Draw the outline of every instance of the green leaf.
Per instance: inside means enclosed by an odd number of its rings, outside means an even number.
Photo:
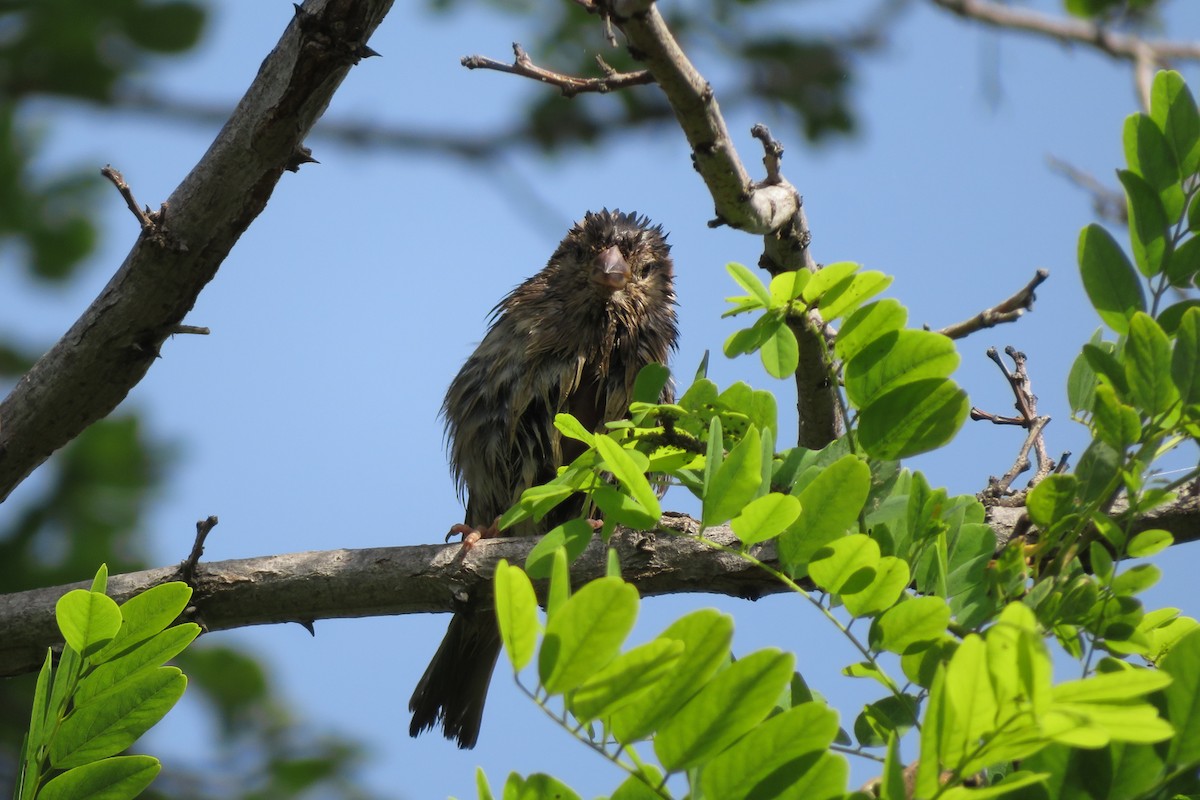
[[[855,737],[863,747],[876,747],[885,745],[889,738],[902,735],[913,727],[918,716],[916,698],[911,695],[901,695],[890,695],[864,706],[863,710],[856,718],[853,726]]]
[[[1096,344],[1085,344],[1082,349],[1082,353],[1093,370],[1109,382],[1119,399],[1123,400],[1129,397],[1129,390],[1125,375],[1124,368],[1118,360],[1115,354],[1115,346],[1108,342],[1100,342]]]
[[[945,682],[946,702],[954,708],[953,723],[944,731],[942,749],[947,755],[946,766],[956,769],[962,765],[958,759],[976,747],[978,742],[996,730],[998,705],[991,682],[987,660],[987,649],[983,639],[974,633],[964,638],[946,668]]]
[[[1171,359],[1170,373],[1181,400],[1186,405],[1200,403],[1200,308],[1191,308],[1184,313],[1177,330],[1175,346]]]
[[[544,688],[551,694],[561,694],[573,690],[613,660],[633,626],[638,610],[638,595],[635,588],[620,579],[605,577],[590,582],[573,595],[548,621],[538,660],[539,675]]]
[[[875,576],[869,585],[859,591],[842,593],[842,600],[848,612],[855,617],[861,617],[879,613],[895,605],[910,582],[910,572],[907,562],[894,556],[883,556],[875,568]]]
[[[828,592],[840,594],[844,591],[855,592],[867,588],[875,577],[875,569],[881,558],[879,544],[865,534],[852,534],[834,540],[814,553],[809,563],[808,573],[818,587]]]
[[[858,264],[851,262],[837,262],[826,265],[818,270],[808,282],[801,295],[805,302],[810,306],[821,299],[824,294],[834,287],[854,274],[859,268]]]
[[[776,314],[769,313],[760,317],[749,327],[736,331],[727,338],[723,346],[723,353],[730,358],[757,351],[776,335],[780,329],[786,327],[783,318]]]
[[[194,623],[183,623],[166,630],[130,649],[121,656],[102,663],[81,680],[77,687],[73,702],[77,705],[81,705],[101,693],[122,685],[139,677],[142,673],[160,666],[183,651],[201,632],[200,626]]]
[[[846,364],[845,381],[847,396],[856,407],[863,408],[897,387],[924,379],[949,377],[957,367],[960,360],[953,341],[944,335],[922,330],[901,330],[878,338]]]
[[[717,525],[739,514],[742,510],[756,495],[761,484],[762,458],[760,436],[756,428],[750,427],[743,438],[726,457],[706,484],[703,502],[702,522],[705,527]]]
[[[1160,666],[1172,679],[1172,683],[1164,691],[1166,710],[1165,717],[1175,729],[1175,734],[1168,748],[1167,762],[1174,765],[1194,765],[1200,762],[1200,628],[1181,638],[1162,660]]]
[[[515,773],[511,773],[504,789],[503,800],[581,800],[580,796],[563,782],[549,775],[541,773],[535,773],[526,778],[522,779]]]
[[[1172,367],[1172,357],[1169,339],[1152,317],[1137,311],[1130,321],[1129,335],[1125,352],[1125,372],[1132,398],[1144,412],[1153,417],[1166,413],[1179,399],[1179,393],[1171,379]]]
[[[1135,409],[1120,402],[1110,384],[1104,384],[1096,387],[1094,395],[1094,414],[1093,423],[1098,436],[1117,450],[1122,451],[1139,441],[1142,430],[1139,417]]]
[[[595,531],[587,519],[576,517],[550,530],[531,550],[526,558],[525,571],[531,577],[537,579],[548,577],[552,568],[555,552],[561,548],[565,551],[567,561],[572,562],[581,555],[593,538]]]
[[[76,767],[57,776],[47,783],[37,795],[38,800],[125,800],[137,797],[154,779],[161,770],[161,764],[157,759],[145,755],[116,756]]]
[[[635,460],[632,452],[621,447],[615,440],[608,436],[596,437],[595,445],[603,460],[605,466],[629,492],[638,505],[656,522],[661,516],[661,508],[656,494],[651,487],[642,467]]]
[[[791,301],[800,297],[804,288],[812,277],[813,273],[805,269],[800,269],[776,274],[770,282],[769,291],[771,298],[771,306],[776,307],[785,306]]]
[[[1074,475],[1057,474],[1048,476],[1035,486],[1027,498],[1027,510],[1033,523],[1042,529],[1047,529],[1076,508],[1076,498],[1078,487],[1078,480]]]
[[[1156,73],[1151,90],[1151,117],[1164,134],[1182,174],[1190,175],[1200,170],[1200,116],[1194,99],[1180,74],[1175,71],[1162,70]]]
[[[837,714],[822,703],[808,702],[773,716],[749,732],[740,740],[705,764],[700,772],[700,786],[704,797],[731,800],[754,797],[774,797],[765,785],[780,768],[805,755],[824,751],[833,741],[838,729]]]
[[[889,609],[872,623],[869,640],[873,649],[902,654],[916,651],[944,637],[950,621],[950,608],[943,599],[936,597],[918,597],[901,602]]]
[[[654,742],[654,749],[663,767],[670,772],[685,770],[697,766],[721,751],[762,723],[791,679],[794,666],[794,656],[775,649],[764,649],[753,653],[736,662],[706,685],[660,728]]]
[[[864,271],[857,274],[849,281],[844,281],[825,294],[820,303],[822,317],[827,321],[835,320],[855,310],[868,299],[885,290],[892,283],[893,277],[878,271]]]
[[[1172,534],[1165,530],[1159,529],[1153,529],[1140,532],[1130,539],[1126,551],[1128,556],[1136,558],[1151,556],[1170,546],[1174,541]]]
[[[726,265],[727,270],[733,279],[744,289],[760,302],[762,307],[767,308],[771,307],[771,295],[769,290],[761,281],[755,273],[742,264],[731,262]]]
[[[889,298],[872,303],[857,310],[846,320],[839,331],[835,344],[835,355],[846,363],[852,360],[869,345],[886,334],[897,332],[903,328],[907,320],[907,309],[896,300]]]
[[[1092,304],[1106,325],[1118,333],[1127,333],[1128,321],[1135,311],[1145,311],[1146,305],[1142,287],[1136,272],[1126,256],[1110,233],[1099,225],[1090,224],[1081,232],[1078,248],[1078,259],[1085,290]]]
[[[495,593],[494,602],[502,640],[514,672],[518,672],[530,663],[535,650],[538,632],[537,599],[528,576],[519,568],[511,566],[503,559],[497,564],[494,580]]]
[[[572,415],[564,413],[559,413],[554,416],[554,426],[560,433],[568,438],[584,442],[589,447],[593,446],[596,435],[590,431]],[[654,400],[645,402],[656,402],[659,397],[655,396]],[[660,366],[658,365],[647,365],[643,372],[651,366]],[[642,373],[638,373],[640,378]]]
[[[632,397],[633,402],[639,401],[654,404],[659,403],[663,398],[662,394],[670,379],[670,370],[664,365],[652,362],[644,365],[639,371],[636,377]]]
[[[1159,568],[1151,564],[1142,564],[1132,567],[1114,578],[1111,588],[1115,596],[1132,596],[1140,593],[1156,584],[1160,579],[1162,574]]]
[[[675,713],[728,660],[733,631],[733,618],[712,609],[702,609],[686,615],[672,623],[657,639],[680,641],[684,646],[684,652],[674,671],[674,679],[656,692],[642,696],[614,713],[611,722],[614,735],[618,742],[626,744],[642,739],[655,731]]]
[[[105,693],[78,707],[65,719],[51,743],[49,753],[50,763],[57,769],[68,769],[112,756],[127,748],[167,713],[183,694],[188,682],[179,669],[172,667],[160,667],[144,674],[115,691]]]
[[[796,520],[801,511],[800,501],[793,496],[772,492],[753,500],[743,508],[742,513],[732,519],[730,523],[732,530],[744,544],[751,545],[774,537],[780,534]]]
[[[1192,236],[1169,253],[1166,271],[1167,277],[1172,286],[1179,288],[1187,288],[1192,284],[1200,270],[1200,236]]]
[[[62,596],[56,604],[56,617],[58,626],[67,644],[81,655],[86,656],[107,644],[119,631],[121,624],[121,613],[115,601],[103,594],[77,589]]]
[[[91,587],[91,591],[102,594],[106,594],[108,574],[107,564],[102,563],[95,575]]]
[[[774,330],[774,335],[763,342],[759,352],[764,367],[770,376],[782,379],[795,373],[799,362],[799,349],[798,342],[794,333],[786,324],[781,324]]]
[[[558,548],[554,553],[551,559],[551,567],[549,571],[549,582],[546,606],[547,619],[554,616],[566,603],[571,595],[571,590],[569,568],[569,558],[564,548]]]
[[[120,606],[123,623],[118,633],[108,645],[94,657],[93,662],[103,661],[138,643],[146,640],[161,632],[182,614],[191,598],[193,589],[181,581],[172,581],[155,586],[132,597]]]
[[[858,432],[861,446],[874,458],[885,460],[901,459],[935,449],[949,442],[961,427],[970,411],[967,394],[950,379],[932,378],[903,385],[878,398],[860,411]]]
[[[572,694],[568,705],[571,711],[580,722],[606,717],[623,707],[638,700],[645,694],[659,691],[666,679],[672,676],[685,648],[681,641],[669,639],[654,639],[619,656],[584,682]]]
[[[1096,373],[1089,363],[1085,354],[1081,352],[1073,363],[1068,376],[1067,387],[1067,396],[1070,407],[1074,414],[1078,414],[1091,411],[1095,390],[1098,382]],[[1095,344],[1099,343],[1098,331],[1091,341]]]
[[[795,523],[782,534],[778,543],[780,560],[799,575],[814,553],[822,547],[845,534],[848,529],[857,525],[858,517],[866,502],[870,488],[870,469],[858,456],[846,455],[826,468],[800,492],[801,514]]]
[[[985,800],[996,797],[1001,797],[1014,791],[1045,783],[1049,773],[1035,772],[1022,770],[1008,774],[998,783],[989,786],[967,788],[963,786],[954,786],[939,794],[940,800]]]
[[[1125,189],[1130,223],[1130,234],[1134,261],[1139,271],[1146,277],[1152,277],[1161,273],[1165,267],[1169,231],[1166,215],[1162,202],[1154,188],[1136,173],[1126,170],[1118,170],[1118,177]]]
[[[1139,699],[1145,695],[1165,688],[1173,681],[1170,674],[1157,670],[1133,668],[1110,673],[1100,673],[1084,679],[1063,682],[1051,688],[1051,699],[1056,703],[1122,703]]]
[[[1160,127],[1146,114],[1133,114],[1126,119],[1123,136],[1126,159],[1131,171],[1141,177],[1158,196],[1167,217],[1177,219],[1182,211],[1184,198],[1179,171],[1174,154]]]

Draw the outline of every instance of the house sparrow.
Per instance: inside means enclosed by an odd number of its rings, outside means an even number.
[[[464,542],[496,534],[495,521],[530,487],[554,479],[557,468],[583,453],[583,444],[560,436],[553,424],[556,413],[572,413],[588,430],[603,431],[605,423],[626,416],[638,370],[650,362],[665,363],[677,339],[672,263],[663,231],[635,213],[589,212],[566,235],[543,270],[517,287],[495,307],[487,334],[450,385],[443,406],[450,460],[459,493],[466,498],[466,525],[456,525],[451,533],[464,533]],[[500,633],[490,606],[455,613],[443,641],[412,695],[410,734],[416,736],[441,722],[446,737],[465,749],[475,746],[491,675],[501,649]],[[503,535],[540,535],[582,512],[582,496],[559,506],[539,522],[528,520],[505,531]],[[671,402],[669,385],[661,401]]]

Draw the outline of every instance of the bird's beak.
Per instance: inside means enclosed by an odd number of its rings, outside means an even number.
[[[593,278],[597,282],[613,291],[624,289],[631,276],[631,271],[629,265],[621,254],[619,248],[614,245],[603,251],[597,256],[594,263],[595,271]]]

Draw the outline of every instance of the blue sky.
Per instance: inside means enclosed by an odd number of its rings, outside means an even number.
[[[718,350],[737,322],[718,318],[734,287],[724,272],[726,262],[757,263],[759,239],[706,227],[713,204],[692,168],[681,132],[663,128],[547,159],[517,152],[499,172],[428,155],[347,149],[310,138],[318,164],[284,176],[265,212],[245,234],[186,321],[213,329],[209,337],[177,337],[125,404],[144,410],[154,433],[179,445],[181,457],[147,524],[156,562],[169,564],[186,556],[198,517],[220,516],[205,556],[214,560],[296,551],[438,542],[461,512],[445,462],[438,411],[445,386],[482,336],[488,311],[517,282],[539,270],[570,222],[600,206],[642,211],[672,233],[680,307],[679,373],[690,376],[705,350],[715,351],[710,374],[722,387],[738,379],[778,391],[783,412],[793,404],[791,383],[768,378],[754,359],[726,360]],[[1085,49],[980,29],[919,3],[893,29],[889,48],[855,64],[853,96],[862,127],[858,138],[811,148],[774,108],[734,113],[726,120],[753,175],[762,158],[748,128],[765,121],[785,146],[784,172],[805,196],[818,261],[854,260],[896,276],[890,294],[909,306],[911,323],[941,327],[993,304],[1024,284],[1039,266],[1052,271],[1032,316],[962,341],[959,380],[979,407],[1007,414],[1013,398],[984,350],[1011,344],[1025,351],[1041,410],[1055,418],[1045,433],[1051,452],[1082,451],[1086,439],[1065,405],[1065,375],[1080,346],[1100,324],[1083,295],[1074,260],[1077,231],[1093,219],[1089,198],[1045,166],[1053,154],[1115,185],[1122,119],[1136,109],[1129,69]],[[315,639],[298,626],[266,627],[214,635],[244,644],[270,664],[300,714],[368,742],[373,755],[363,778],[399,798],[474,797],[474,767],[482,764],[496,788],[509,770],[553,772],[586,796],[610,792],[622,776],[547,722],[497,671],[478,749],[462,753],[439,737],[407,738],[407,698],[444,632],[447,617],[428,615],[317,623]],[[464,70],[458,58],[472,52],[507,60],[511,41],[533,42],[525,21],[476,10],[437,17],[399,3],[370,44],[384,55],[352,70],[326,117],[479,134],[507,128],[523,97],[548,89],[511,76]],[[206,150],[216,130],[44,104],[34,114],[51,127],[42,166],[111,164],[123,172],[139,201],[156,208]],[[846,727],[870,691],[837,676],[853,650],[801,601],[775,597],[752,604],[707,595],[647,600],[633,641],[643,640],[689,609],[713,605],[735,614],[737,653],[774,645],[798,652],[801,673],[841,710]],[[165,93],[233,105],[292,14],[291,4],[216,2],[205,44],[187,58],[154,64],[143,79]],[[29,287],[0,270],[0,324],[33,342],[50,342],[65,330],[116,269],[138,231],[116,192],[106,195],[103,247],[70,293]],[[970,422],[952,446],[914,462],[937,485],[973,493],[1010,466],[1021,440],[1015,430]],[[186,700],[148,745],[165,759],[194,759],[207,722]],[[1160,560],[1167,576],[1148,601],[1192,611],[1187,575],[1200,567],[1200,551],[1194,545],[1171,549]],[[776,16],[798,30],[836,30],[872,5],[812,0]],[[1200,6],[1178,0],[1167,4],[1168,29],[1176,39],[1200,37]],[[698,62],[721,98],[722,65],[711,54]],[[691,510],[690,498],[674,490],[664,506]],[[855,763],[855,786],[878,770]]]

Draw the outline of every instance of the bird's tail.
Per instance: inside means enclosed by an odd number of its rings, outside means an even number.
[[[493,612],[489,610],[476,612],[462,612],[454,614],[444,639],[414,691],[409,703],[409,709],[413,714],[409,734],[414,737],[436,726],[440,720],[446,739],[455,739],[460,749],[471,749],[477,740],[490,679],[501,649],[501,638]]]

